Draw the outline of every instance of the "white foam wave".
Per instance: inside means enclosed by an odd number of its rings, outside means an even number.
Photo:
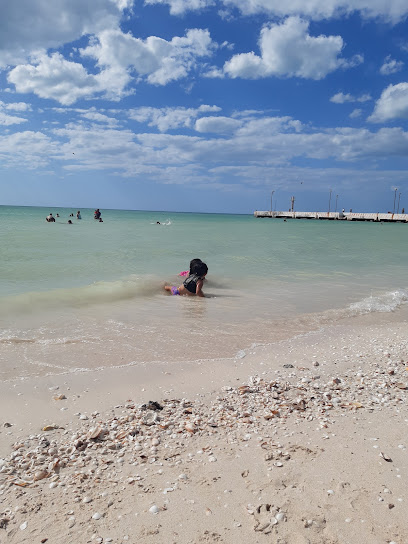
[[[408,290],[401,289],[395,291],[387,292],[377,296],[370,296],[356,303],[351,304],[349,307],[353,315],[370,313],[373,312],[392,312],[398,309],[402,305],[408,302]]]

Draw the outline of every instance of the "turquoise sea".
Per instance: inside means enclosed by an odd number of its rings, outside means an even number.
[[[75,219],[76,209],[0,206],[0,379],[117,365],[202,359],[234,356],[256,343],[269,343],[308,331],[327,323],[365,313],[403,311],[408,299],[408,225],[336,221],[256,219],[252,216],[234,215],[102,210],[103,223],[95,222],[92,209],[81,209],[82,220]],[[179,285],[178,272],[188,269],[189,260],[198,256],[210,267],[204,290],[206,298],[167,296],[162,287],[164,282]],[[61,215],[54,223],[45,223],[48,212]],[[67,223],[71,212],[73,225]]]

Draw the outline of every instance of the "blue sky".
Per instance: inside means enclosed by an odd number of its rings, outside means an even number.
[[[331,205],[353,211],[393,211],[395,191],[401,207],[408,209],[408,74],[408,3],[404,0],[192,0],[15,0],[0,3],[0,204],[243,213],[269,209],[272,190],[274,209],[287,210],[292,196],[298,211],[327,210],[331,191]]]

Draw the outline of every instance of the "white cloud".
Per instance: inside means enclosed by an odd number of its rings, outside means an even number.
[[[295,15],[304,16],[316,20],[350,14],[358,11],[364,18],[380,17],[393,22],[397,22],[405,18],[408,13],[408,4],[403,0],[292,0],[288,2],[282,2],[282,0],[221,0],[222,4],[228,9],[236,8],[246,15],[260,13],[265,13],[280,17]],[[188,11],[202,9],[213,5],[215,0],[145,0],[145,4],[165,4],[169,6],[171,14],[178,15]]]
[[[30,104],[23,102],[3,103],[5,102],[0,101],[0,107],[2,107],[7,110],[18,111],[22,112],[25,111],[31,111],[32,109]]]
[[[100,91],[100,86],[96,77],[87,73],[85,69],[81,64],[67,61],[57,52],[50,56],[44,55],[40,59],[38,65],[20,65],[11,70],[8,75],[8,81],[14,84],[18,93],[34,93],[43,98],[53,99],[64,105],[70,105],[80,98],[92,96],[96,92]]]
[[[102,123],[106,124],[110,126],[117,126],[118,124],[118,120],[101,113],[93,111],[88,111],[90,112],[83,113],[82,116],[84,118],[95,122]]]
[[[42,133],[30,131],[24,131],[11,134],[10,135],[0,136],[0,155],[5,166],[19,168],[24,167],[28,169],[35,169],[46,166],[52,157],[56,155],[59,143],[53,141]]]
[[[211,133],[228,134],[236,131],[242,124],[239,120],[234,119],[220,116],[221,117],[203,117],[197,120],[195,124],[195,131],[202,133]]]
[[[330,97],[330,101],[334,103],[341,104],[348,102],[352,103],[353,102],[366,102],[372,99],[370,94],[364,94],[358,97],[353,96],[349,93],[345,94],[341,92],[340,92]]]
[[[189,11],[199,10],[208,7],[213,6],[216,2],[213,0],[145,0],[145,5],[162,4],[170,6],[170,13],[173,15],[179,15]]]
[[[133,0],[51,0],[14,0],[0,2],[0,67],[8,65],[14,65],[26,62],[34,51],[56,48],[88,34],[95,34],[105,29],[117,27],[123,10],[133,4]]]
[[[27,122],[27,119],[26,119],[19,117],[9,115],[1,111],[1,108],[0,110],[0,125],[7,126],[24,123],[25,122]]]
[[[385,59],[383,64],[380,69],[380,73],[383,75],[389,75],[397,72],[402,70],[404,63],[401,61],[396,61],[395,59],[391,59],[391,56],[387,56]]]
[[[339,92],[331,97],[330,100],[331,102],[341,104],[347,102],[353,102],[355,101],[354,97],[350,94],[349,93],[345,94],[341,92]]]
[[[125,79],[129,79],[128,73],[129,69],[134,71],[138,76],[147,76],[148,83],[163,85],[186,76],[190,70],[196,66],[196,58],[212,54],[213,44],[208,30],[189,29],[184,37],[174,37],[170,42],[152,35],[145,40],[138,39],[129,34],[125,34],[118,30],[109,30],[101,32],[96,43],[86,48],[81,50],[81,54],[96,59],[98,66],[103,67],[105,78],[112,74],[114,81],[120,76],[123,81],[119,87],[124,88]]]
[[[148,123],[148,126],[158,128],[160,132],[165,132],[170,129],[183,128],[191,128],[195,119],[204,112],[215,112],[220,111],[220,108],[216,106],[202,105],[198,108],[161,108],[143,107],[135,109],[129,111],[129,117],[134,120],[141,123]]]
[[[214,79],[218,78],[221,79],[225,77],[224,71],[223,70],[213,66],[208,69],[203,73],[203,77],[209,78],[210,79]]]
[[[400,119],[404,119],[408,118],[408,82],[404,82],[396,85],[390,85],[383,91],[378,101],[376,102],[373,114],[368,119],[369,121],[377,123],[400,118]]]
[[[11,115],[5,112],[8,110],[15,111],[26,111],[31,108],[28,104],[22,103],[6,103],[0,100],[0,125],[7,126],[19,124],[27,122],[27,119]]]
[[[118,30],[104,30],[96,37],[91,37],[91,45],[81,50],[81,56],[94,58],[100,71],[95,74],[88,73],[81,63],[65,60],[61,53],[54,53],[50,56],[39,52],[35,56],[33,64],[18,65],[8,73],[8,82],[14,84],[18,93],[32,92],[43,98],[53,99],[64,105],[70,105],[82,98],[91,98],[98,93],[111,100],[117,100],[135,91],[128,88],[132,80],[131,71],[135,72],[137,76],[144,76],[150,84],[164,85],[173,80],[179,79],[187,76],[189,71],[196,67],[197,58],[211,54],[214,46],[207,30],[189,29],[183,37],[175,37],[170,41],[152,36],[143,41]]]
[[[297,17],[290,17],[281,24],[273,24],[262,29],[259,42],[261,56],[257,56],[254,52],[246,53],[233,56],[224,66],[224,70],[232,79],[237,77],[255,79],[270,76],[308,78],[318,80],[323,78],[329,73],[337,69],[341,65],[339,56],[343,47],[343,39],[339,36],[321,36],[313,37],[308,33],[309,23]]]
[[[0,137],[0,155],[5,166],[44,168],[52,162],[55,169],[60,165],[68,171],[100,172],[114,172],[116,176],[140,178],[157,183],[216,183],[222,179],[221,172],[234,171],[244,182],[251,183],[253,179],[263,180],[277,167],[289,172],[300,159],[312,160],[317,171],[331,159],[350,165],[352,162],[369,161],[370,173],[361,174],[372,181],[376,175],[375,169],[382,160],[387,161],[394,158],[405,159],[408,142],[408,133],[400,128],[383,128],[378,131],[345,127],[326,129],[311,128],[290,117],[259,117],[260,111],[251,116],[247,111],[238,122],[242,125],[236,130],[223,133],[221,138],[217,133],[196,133],[194,124],[185,130],[185,135],[164,134],[157,132],[134,131],[120,127],[111,127],[105,124],[85,123],[84,118],[48,132],[49,136],[36,132],[22,132]],[[226,116],[219,118],[224,127],[237,121],[236,111],[233,119]],[[77,111],[80,117],[84,111]],[[121,116],[127,112],[122,109]]]
[[[349,117],[352,119],[354,119],[360,117],[362,114],[362,110],[357,108],[350,113]]]
[[[213,105],[212,106],[203,104],[204,105],[199,106],[198,111],[198,112],[202,113],[207,112],[217,112],[221,111],[221,108],[217,106]]]

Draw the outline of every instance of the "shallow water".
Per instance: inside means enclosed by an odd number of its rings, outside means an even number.
[[[191,360],[232,356],[254,343],[268,343],[310,330],[345,317],[370,312],[393,312],[404,306],[408,300],[407,253],[408,226],[404,224],[359,223],[298,220],[256,219],[250,216],[102,210],[103,224],[93,220],[93,210],[81,210],[82,220],[67,224],[71,209],[0,207],[1,242],[0,247],[0,379],[144,362]],[[188,268],[189,260],[196,256],[208,263],[209,271],[204,289],[208,298],[166,296],[162,288],[164,282],[181,283],[177,273]],[[54,224],[45,223],[45,217],[50,211],[61,216]]]

